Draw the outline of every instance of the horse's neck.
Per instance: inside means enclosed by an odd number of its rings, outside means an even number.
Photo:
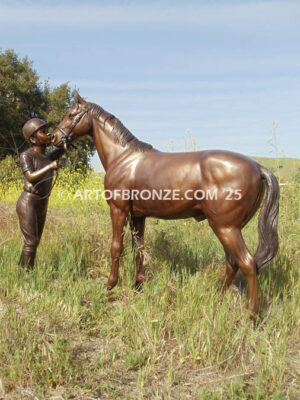
[[[120,156],[120,154],[124,152],[125,148],[123,147],[115,141],[112,132],[111,133],[112,128],[109,123],[105,124],[97,119],[93,119],[93,137],[96,148],[102,164],[106,171],[116,158]]]

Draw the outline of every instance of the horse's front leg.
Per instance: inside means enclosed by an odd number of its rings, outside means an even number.
[[[138,217],[132,216],[131,219],[132,246],[132,247],[136,249],[136,278],[135,285],[138,290],[140,288],[145,279],[145,273],[143,263],[144,236],[145,222],[145,217]]]
[[[110,211],[111,219],[112,223],[113,235],[111,246],[111,253],[112,263],[110,275],[108,279],[108,291],[114,288],[118,281],[119,259],[123,249],[123,245],[124,227],[128,211],[124,211],[117,207],[113,203],[110,206]]]

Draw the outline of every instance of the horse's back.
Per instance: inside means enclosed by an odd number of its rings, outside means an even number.
[[[145,153],[137,164],[136,175],[142,175],[145,179],[145,171],[147,171],[147,177],[154,176],[155,180],[164,177],[169,177],[170,181],[182,178],[184,180],[189,176],[192,180],[196,180],[198,184],[207,183],[227,183],[232,180],[239,180],[246,176],[253,184],[260,176],[260,165],[254,160],[241,154],[228,151],[216,150],[207,150],[196,152],[172,153],[153,151]]]

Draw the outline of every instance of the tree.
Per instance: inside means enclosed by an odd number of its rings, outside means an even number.
[[[43,83],[39,82],[39,77],[37,73],[33,68],[33,63],[26,57],[21,60],[13,50],[9,50],[2,52],[0,48],[0,160],[4,158],[8,155],[18,156],[20,152],[24,151],[28,146],[22,135],[22,127],[27,120],[34,117],[39,117],[44,119],[56,126],[60,121],[72,103],[73,94],[67,82],[53,89],[51,89],[47,81]],[[72,165],[76,168],[80,164],[87,168],[89,159],[94,150],[94,145],[90,140],[86,140],[78,144],[78,148],[70,151],[70,157]]]
[[[0,159],[4,158],[7,154],[15,154],[25,148],[25,141],[22,135],[21,130],[23,125],[29,118],[40,115],[44,105],[44,98],[43,91],[38,81],[39,78],[36,72],[32,68],[32,63],[26,57],[20,60],[13,50],[8,50],[4,53],[0,52],[0,137],[1,141],[0,154]]]

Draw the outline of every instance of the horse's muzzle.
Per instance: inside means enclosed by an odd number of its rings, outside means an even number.
[[[56,147],[63,147],[63,143],[62,138],[55,136],[57,135],[52,135],[51,140],[52,145],[54,145]]]

